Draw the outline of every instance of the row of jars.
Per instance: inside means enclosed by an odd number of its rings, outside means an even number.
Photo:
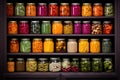
[[[35,15],[40,16],[59,16],[57,15],[64,16],[81,16],[79,15],[86,16],[104,16],[102,15],[109,16],[113,16],[114,14],[113,4],[111,3],[105,3],[104,7],[102,4],[103,3],[94,3],[92,7],[91,3],[83,3],[81,7],[80,3],[73,3],[72,2],[71,7],[69,3],[60,3],[60,5],[59,7],[57,3],[49,3],[48,8],[46,3],[38,3],[38,6],[35,5],[35,3],[27,3],[26,7],[25,8],[24,3],[16,3],[16,5],[14,8],[13,3],[7,3],[7,15],[10,16],[14,16],[12,15],[19,16],[37,16]]]
[[[41,38],[33,38],[32,42],[29,38],[25,38],[21,39],[21,42],[20,40],[19,42],[17,38],[13,38],[10,40],[9,51],[12,53],[18,53],[19,51],[23,53],[27,52],[42,53],[40,52],[49,53],[55,53],[53,52],[64,53],[66,52],[71,53],[78,53],[76,52],[83,53],[98,53],[102,52],[104,53],[108,53],[112,52],[112,43],[110,39],[103,39],[101,43],[100,44],[100,40],[95,38],[96,39],[92,39],[91,38],[90,43],[88,39],[79,39],[78,41],[75,39],[70,39],[66,40],[63,38],[57,38],[55,42],[54,43],[53,39],[49,38],[45,38],[43,42]]]
[[[79,72],[77,71],[84,72],[103,72],[101,71],[106,72],[112,72],[113,70],[113,63],[112,58],[104,58],[102,61],[102,58],[92,58],[92,60],[89,59],[91,58],[80,58],[80,60],[79,62],[79,58],[72,58],[72,60],[71,60],[68,58],[62,58],[62,60],[59,59],[61,58],[50,58],[50,60],[47,59],[49,58],[40,58],[37,60],[34,58],[27,58],[27,60],[26,62],[24,58],[17,58],[16,62],[15,60],[14,62],[14,58],[9,58],[8,61],[8,72],[24,72],[22,71],[31,72],[37,72],[35,71],[42,72],[49,72],[47,71],[54,72],[60,72],[58,71],[67,72]]]
[[[92,21],[92,25],[90,21],[73,21],[75,22],[69,21],[63,21],[65,22],[59,21],[53,21],[52,23],[49,21],[43,21],[42,20],[41,25],[39,21],[30,21],[32,22],[24,21],[19,21],[21,22],[13,21],[9,21],[8,24],[8,34],[30,34],[28,33],[35,34],[52,34],[50,33],[55,34],[112,34],[113,32],[113,25],[111,21],[104,21],[103,23],[100,21]]]

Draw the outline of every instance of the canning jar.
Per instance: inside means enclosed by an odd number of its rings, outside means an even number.
[[[83,3],[82,10],[82,16],[92,16],[92,8],[91,3]]]
[[[82,34],[90,34],[91,32],[91,26],[90,21],[83,21],[82,28]]]
[[[111,22],[109,21],[104,21],[103,24],[103,34],[111,34],[112,32],[113,26]]]
[[[92,61],[92,71],[95,72],[101,72],[102,70],[102,63],[101,58],[93,58]]]
[[[12,38],[10,42],[10,52],[13,53],[18,53],[19,51],[19,43],[18,39],[14,38]]]
[[[40,16],[47,16],[47,7],[46,3],[39,3],[37,9],[37,15]]]
[[[89,58],[81,58],[80,64],[80,68],[81,72],[90,72],[91,67],[90,60]]]
[[[92,29],[91,32],[92,30],[91,34],[102,34],[102,26],[100,21],[93,21],[92,24]]]
[[[18,26],[17,21],[9,21],[8,24],[8,34],[17,34],[18,32]]]
[[[17,58],[16,65],[16,70],[17,72],[21,72],[25,71],[25,62],[23,58]]]
[[[54,21],[52,24],[52,34],[62,34],[63,32],[63,26],[61,21]]]
[[[74,21],[74,34],[81,34],[81,28],[82,30],[81,26],[82,28],[81,22],[82,21]]]
[[[72,34],[73,32],[73,28],[72,21],[64,21],[64,34]]]
[[[107,16],[113,16],[114,15],[114,11],[113,4],[111,3],[106,3],[104,7],[104,15]]]
[[[7,66],[8,68],[8,72],[14,72],[15,70],[15,63],[13,58],[8,58]]]
[[[79,42],[79,53],[88,53],[89,51],[89,44],[88,39],[80,39]]]
[[[112,43],[110,39],[103,39],[102,42],[102,52],[104,53],[108,53],[112,52]]]
[[[25,8],[24,3],[16,3],[15,11],[15,15],[18,16],[25,16]]]
[[[77,51],[77,43],[76,39],[68,39],[67,46],[67,52],[74,53],[78,52]]]
[[[63,58],[62,61],[62,71],[65,72],[70,72],[71,70],[71,64],[69,58]]]
[[[7,16],[13,16],[14,14],[14,10],[13,3],[7,3]]]
[[[93,10],[93,16],[103,16],[103,7],[101,3],[94,3]]]
[[[69,3],[61,3],[60,6],[60,16],[69,16],[70,14],[70,10]]]
[[[26,38],[22,38],[24,39],[21,39],[20,46],[20,52],[31,52],[31,43],[30,39]]]
[[[49,68],[48,61],[48,59],[46,58],[39,58],[38,61],[38,71],[43,72],[47,72]]]
[[[26,16],[36,16],[36,8],[35,3],[27,3],[26,10]]]
[[[58,4],[56,3],[50,3],[49,6],[49,16],[58,16]]]
[[[50,58],[49,69],[50,72],[57,72],[61,71],[61,63],[60,58]]]
[[[31,21],[31,34],[40,34],[40,26],[39,21]]]
[[[47,53],[53,53],[54,51],[54,44],[53,39],[49,38],[46,38],[44,41],[44,52]]]
[[[80,4],[78,3],[72,3],[71,8],[71,16],[80,16]]]
[[[112,72],[113,70],[113,66],[112,59],[110,58],[105,58],[103,64],[104,62],[104,71],[107,72]]]
[[[50,21],[42,21],[41,28],[41,33],[44,34],[51,34],[51,26]]]
[[[79,70],[79,59],[77,58],[73,58],[71,64],[71,71],[76,72],[80,71]]]
[[[29,34],[29,26],[28,21],[20,21],[19,28],[19,33],[22,34]]]
[[[36,72],[37,70],[37,62],[35,58],[27,58],[26,65],[26,71],[29,72]]]
[[[61,53],[67,52],[66,51],[66,44],[65,39],[61,38],[58,38],[56,41],[56,45],[55,49],[56,47],[56,52]]]
[[[39,51],[39,53],[42,52],[43,47],[42,44],[42,39],[40,38],[34,38],[32,42],[32,52],[38,53]]]

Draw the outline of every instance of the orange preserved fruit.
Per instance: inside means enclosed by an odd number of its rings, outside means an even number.
[[[18,32],[18,26],[16,21],[10,21],[8,24],[8,34],[17,34]]]
[[[103,16],[103,8],[101,3],[95,3],[93,9],[93,16]]]
[[[26,16],[36,16],[36,7],[34,3],[27,3],[26,12]]]

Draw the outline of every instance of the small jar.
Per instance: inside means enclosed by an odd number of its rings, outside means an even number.
[[[61,3],[60,6],[60,16],[69,16],[70,14],[70,10],[69,3]]]
[[[72,3],[71,10],[71,16],[80,16],[80,4],[78,3]]]
[[[104,71],[107,72],[112,72],[113,70],[113,66],[112,59],[110,58],[105,58],[103,64],[104,62]]]
[[[26,10],[26,16],[36,16],[36,8],[35,3],[27,3]]]
[[[107,16],[114,16],[114,11],[113,4],[111,3],[106,3],[104,7],[104,15]]]
[[[77,43],[76,39],[68,39],[67,46],[67,52],[70,53],[76,53],[77,51]]]
[[[70,72],[71,70],[71,64],[69,59],[67,58],[63,58],[62,63],[62,71],[65,72]]]
[[[50,3],[49,6],[49,16],[58,16],[58,4],[56,3]]]
[[[19,72],[24,72],[25,70],[25,62],[23,58],[17,58],[16,65],[16,71]]]
[[[39,21],[31,21],[31,34],[40,34],[40,26]]]
[[[9,21],[8,24],[8,34],[18,34],[18,26],[17,21]]]
[[[41,33],[44,34],[51,34],[51,26],[50,21],[42,21],[41,28]]]
[[[72,34],[73,32],[73,28],[72,21],[64,21],[64,34]]]
[[[47,7],[46,3],[39,3],[37,9],[37,15],[40,16],[47,16]]]
[[[82,10],[82,16],[87,16],[85,17],[89,16],[92,16],[92,8],[91,3],[83,3]]]
[[[15,15],[18,16],[25,16],[25,8],[24,3],[16,3],[15,11]]]
[[[74,34],[81,34],[82,33],[81,30],[82,28],[81,21],[74,21]]]
[[[91,32],[91,26],[90,21],[83,21],[82,28],[82,34],[90,34]]]
[[[60,58],[50,58],[49,69],[50,72],[57,72],[61,71],[61,63]]]
[[[77,58],[73,58],[71,64],[71,71],[74,72],[78,72],[79,70],[79,59]]]
[[[29,26],[28,21],[20,21],[19,28],[19,33],[22,34],[29,34]]]
[[[91,32],[92,30],[91,34],[102,34],[102,26],[100,21],[93,21],[92,24],[92,29]]]
[[[104,21],[103,24],[103,34],[112,34],[113,26],[111,22],[109,21]]]
[[[15,70],[15,63],[13,58],[9,58],[7,63],[8,71],[9,72],[14,72]]]
[[[37,70],[37,62],[35,58],[27,58],[26,65],[26,71],[29,72],[36,72]]]
[[[103,16],[103,8],[101,3],[94,3],[93,10],[93,16]]]
[[[7,3],[7,16],[13,16],[14,14],[14,8],[13,3]]]
[[[38,61],[38,71],[41,72],[47,72],[49,68],[48,61],[48,59],[46,58],[39,58]]]

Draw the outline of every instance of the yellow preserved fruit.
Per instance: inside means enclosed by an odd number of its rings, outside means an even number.
[[[82,16],[92,16],[92,7],[90,3],[83,3],[82,10]]]

